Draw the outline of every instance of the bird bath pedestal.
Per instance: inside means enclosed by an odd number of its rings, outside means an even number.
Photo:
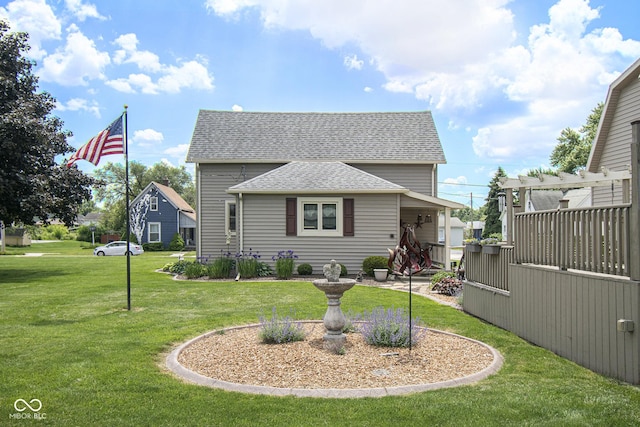
[[[326,343],[334,344],[339,347],[343,344],[346,339],[345,335],[342,331],[346,323],[346,319],[340,307],[340,299],[344,293],[355,285],[356,281],[353,279],[339,279],[336,281],[330,281],[327,279],[320,279],[312,281],[314,286],[324,292],[328,300],[328,307],[323,319],[324,325],[327,331],[323,338]]]

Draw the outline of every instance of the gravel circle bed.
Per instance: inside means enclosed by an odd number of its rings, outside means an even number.
[[[483,343],[457,335],[429,329],[425,337],[411,349],[378,347],[367,345],[359,333],[348,333],[343,355],[325,348],[323,338],[324,326],[320,321],[303,323],[307,334],[304,341],[282,344],[263,344],[258,337],[259,325],[250,325],[209,333],[188,342],[173,352],[177,364],[182,368],[219,382],[252,386],[283,389],[372,389],[441,383],[445,386],[452,386],[446,382],[453,380],[454,385],[470,382],[456,379],[470,378],[474,381],[489,375],[497,370],[501,364],[501,357],[495,350]]]

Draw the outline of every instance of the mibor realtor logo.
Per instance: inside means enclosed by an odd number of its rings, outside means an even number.
[[[28,401],[24,399],[20,398],[14,402],[13,407],[17,412],[8,414],[10,419],[29,419],[42,420],[46,419],[46,413],[40,412],[43,406],[41,401],[39,399],[35,398]]]

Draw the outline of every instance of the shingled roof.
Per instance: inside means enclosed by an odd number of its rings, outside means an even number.
[[[374,192],[389,193],[404,193],[409,191],[405,188],[340,162],[300,162],[294,161],[249,180],[231,187],[227,192],[232,193],[297,193],[301,192],[312,193]]]
[[[222,161],[245,162],[338,161],[349,163],[446,163],[445,156],[430,112],[344,113],[289,113],[267,112],[239,112],[200,110],[196,123],[186,161],[194,163],[214,163]]]

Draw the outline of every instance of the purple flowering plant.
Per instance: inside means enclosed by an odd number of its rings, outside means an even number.
[[[275,261],[275,269],[276,275],[278,279],[290,279],[293,274],[295,264],[295,260],[299,257],[295,255],[293,250],[288,250],[286,251],[280,251],[272,257],[272,260]]]

